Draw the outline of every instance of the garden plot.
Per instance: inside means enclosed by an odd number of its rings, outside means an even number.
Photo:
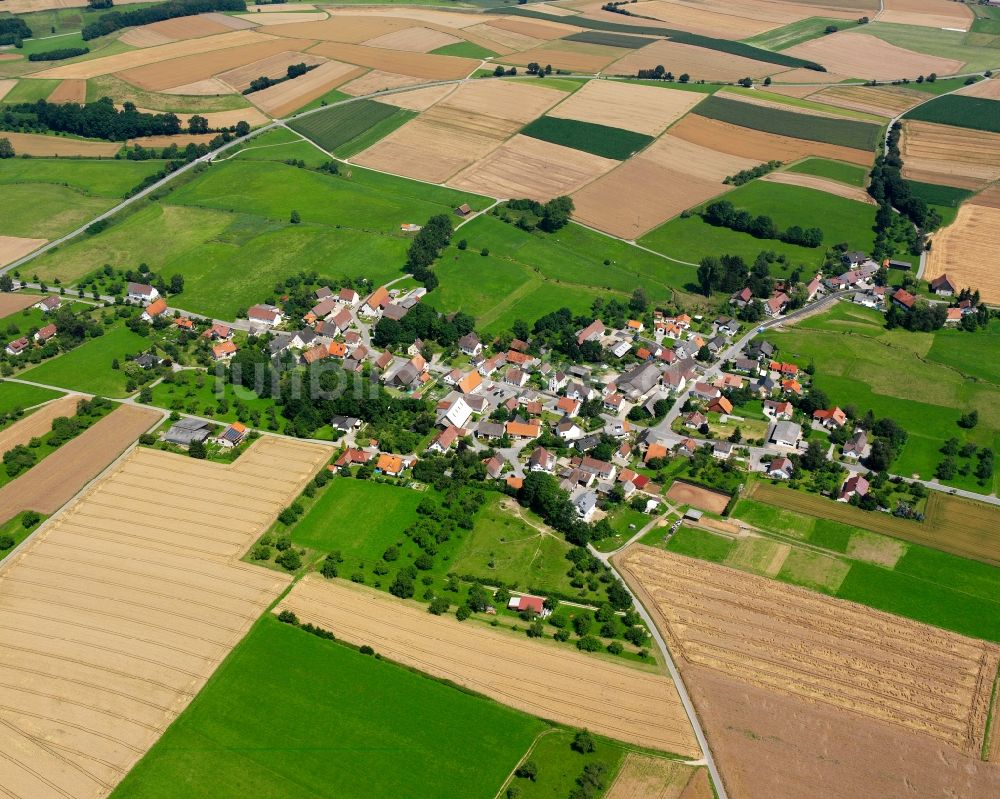
[[[866,80],[892,80],[905,78],[914,79],[918,76],[933,73],[948,75],[958,73],[963,65],[962,61],[923,54],[896,46],[870,35],[851,31],[842,31],[797,45],[783,52],[789,55],[815,61],[839,73]]]
[[[973,204],[976,198],[960,205],[955,221],[950,225],[933,236],[933,247],[928,253],[924,277],[929,280],[946,273],[961,285],[978,288],[983,301],[990,303],[1000,303],[1000,274],[996,267],[997,252],[1000,247],[1000,208]]]
[[[583,87],[550,111],[547,116],[572,119],[630,130],[635,132],[656,136],[701,101],[703,96],[694,92],[665,90],[657,87],[638,85],[610,81],[590,80]]]
[[[401,52],[353,44],[333,42],[324,42],[311,49],[311,52],[333,59],[383,71],[408,75],[428,80],[443,80],[464,78],[473,72],[479,65],[480,61],[465,58],[418,53]]]
[[[421,27],[413,27],[389,33],[367,40],[363,44],[370,47],[376,47],[409,52],[426,53],[438,48],[463,41],[459,37],[433,29]]]
[[[609,66],[605,71],[612,75],[634,75],[641,69],[651,69],[660,64],[676,75],[688,73],[692,81],[703,80],[736,80],[746,77],[759,78],[785,71],[784,67],[769,63],[692,45],[666,41],[658,41],[648,46],[632,52]]]
[[[617,561],[628,583],[639,591],[671,645],[671,651],[685,663],[703,666],[756,686],[830,706],[847,715],[855,713],[937,739],[970,756],[978,755],[982,745],[993,680],[1000,657],[1000,649],[992,645],[761,577],[636,545]]]
[[[946,0],[885,0],[884,9],[878,16],[879,23],[894,23],[965,31],[970,30],[975,15],[967,5]]]
[[[292,80],[288,80],[248,95],[248,99],[264,111],[276,117],[282,117],[294,111],[314,99],[323,95],[333,88],[362,74],[363,70],[350,64],[329,60],[303,75]]]
[[[371,646],[381,655],[402,664],[451,681],[523,711],[650,748],[698,757],[698,746],[671,679],[614,662],[478,626],[463,625],[452,618],[432,616],[423,607],[398,601],[387,594],[340,581],[327,581],[315,573],[300,580],[278,607],[294,611],[300,619],[317,625],[354,644]]]
[[[617,166],[618,161],[522,135],[516,135],[491,153],[449,181],[450,186],[477,193],[498,197],[525,197],[542,201],[571,193]]]
[[[48,239],[29,238],[0,235],[0,266],[4,266],[11,263],[28,254],[46,243]],[[20,153],[24,150],[18,150]]]
[[[236,91],[241,92],[250,87],[251,82],[257,78],[264,76],[274,79],[286,76],[288,67],[302,62],[308,66],[314,66],[324,63],[326,59],[312,54],[287,50],[227,71],[218,73],[215,78],[223,82]]]
[[[977,191],[1000,177],[1000,134],[914,120],[904,120],[900,146],[904,177],[923,182],[943,184]]]
[[[886,86],[871,87],[865,86],[844,86],[828,88],[811,95],[811,99],[841,107],[893,118],[917,104],[926,100],[927,96],[921,92],[900,87]]]
[[[28,547],[0,572],[0,702],[8,763],[0,775],[3,792],[38,799],[86,799],[106,796],[184,708],[260,614],[290,581],[286,575],[243,564],[234,559],[297,493],[330,452],[326,448],[264,438],[233,465],[223,466],[150,450],[136,450],[69,509],[37,534]]]

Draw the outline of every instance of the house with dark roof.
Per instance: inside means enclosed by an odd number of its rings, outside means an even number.
[[[163,435],[163,441],[182,446],[188,446],[195,441],[204,442],[210,434],[213,426],[210,422],[192,418],[181,418],[172,425]]]
[[[537,447],[532,453],[528,460],[528,466],[531,471],[537,471],[550,473],[554,470],[556,463],[556,457],[543,447]]]
[[[867,434],[864,430],[859,430],[844,444],[843,451],[844,457],[854,460],[858,460],[868,455],[869,451],[869,446]]]
[[[478,355],[482,352],[482,343],[473,331],[461,337],[458,341],[458,347],[462,353],[470,357],[474,357]]]
[[[855,474],[848,477],[845,481],[838,496],[837,500],[843,502],[849,502],[852,497],[856,495],[862,497],[868,494],[869,490],[869,482],[863,475]]]
[[[958,291],[953,281],[949,278],[947,274],[943,274],[930,281],[929,286],[934,293],[939,296],[952,296]]]
[[[766,474],[770,477],[778,479],[790,479],[794,470],[794,466],[791,460],[786,457],[780,457],[772,460],[768,465],[766,469]]]
[[[127,287],[127,298],[129,301],[146,303],[151,302],[160,296],[159,291],[151,285],[134,282],[128,282]]]

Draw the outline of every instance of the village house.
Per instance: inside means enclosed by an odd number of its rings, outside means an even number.
[[[132,302],[150,303],[160,297],[159,291],[151,285],[133,282],[128,282],[127,287],[127,299]]]
[[[763,404],[763,411],[764,415],[772,419],[779,420],[790,420],[794,412],[794,407],[789,401],[781,400],[765,400]]]
[[[730,303],[740,308],[742,308],[749,304],[753,299],[753,294],[750,288],[746,287],[731,296]]]
[[[48,295],[31,307],[38,309],[46,313],[56,310],[60,307],[61,303],[60,297],[55,295]]]
[[[239,422],[233,422],[217,437],[212,441],[225,448],[233,448],[239,446],[243,441],[246,436],[248,431],[246,426]]]
[[[552,473],[556,464],[556,457],[543,447],[537,447],[532,453],[528,460],[529,471],[538,472]]]
[[[334,431],[345,433],[360,430],[363,425],[363,421],[359,418],[344,416],[334,416],[331,421],[331,426]]]
[[[893,303],[904,310],[911,310],[914,306],[916,302],[916,297],[909,292],[903,289],[898,289],[892,296]]]
[[[404,470],[404,460],[398,455],[386,453],[380,453],[376,462],[375,468],[375,472],[395,477],[400,475]]]
[[[323,300],[332,296],[333,294],[332,289],[328,286],[324,286],[319,288],[314,291],[314,297],[318,300]]]
[[[590,490],[583,490],[577,497],[573,499],[573,504],[577,514],[583,521],[588,522],[591,520],[597,508],[597,496],[595,492]]]
[[[712,442],[712,454],[715,459],[726,460],[731,457],[735,450],[735,444],[728,441],[717,441]]]
[[[536,419],[526,421],[518,419],[506,423],[506,434],[512,438],[517,439],[533,439],[539,437],[541,430],[541,423]]]
[[[599,320],[595,320],[581,330],[577,331],[577,342],[579,346],[588,341],[597,341],[602,337],[605,331],[605,325]]]
[[[721,396],[721,391],[716,387],[704,382],[696,382],[692,390],[692,394],[695,398],[708,401],[713,400]]]
[[[516,367],[512,367],[504,374],[504,382],[511,386],[522,387],[526,385],[529,379],[529,374]]]
[[[483,347],[481,342],[475,333],[471,332],[459,338],[458,343],[460,351],[464,354],[470,357],[478,356],[482,351]]]
[[[327,298],[322,300],[312,308],[305,318],[308,323],[313,323],[319,320],[325,320],[333,314],[340,307],[338,302],[332,298]]]
[[[668,458],[669,453],[667,447],[661,443],[657,442],[651,442],[647,447],[643,459],[644,464],[648,463],[653,460]]]
[[[356,464],[360,465],[368,462],[372,458],[372,453],[362,449],[349,447],[338,457],[334,463],[334,468],[340,468],[349,467]]]
[[[477,371],[471,371],[465,375],[458,381],[457,386],[458,390],[465,394],[471,394],[479,391],[482,386],[482,378]]]
[[[693,412],[684,417],[683,426],[690,429],[698,430],[707,423],[707,417],[699,412]]]
[[[338,298],[340,302],[350,307],[354,307],[359,301],[359,295],[354,289],[348,288],[344,288],[339,291]]]
[[[801,438],[801,427],[796,423],[785,421],[777,421],[772,424],[767,435],[767,443],[773,445],[791,448],[796,448]]]
[[[232,329],[228,326],[224,324],[216,322],[211,325],[207,330],[202,333],[202,337],[214,341],[223,341],[231,339],[233,335]]]
[[[181,330],[190,331],[194,330],[194,323],[190,318],[182,317],[176,317],[173,321],[174,326]]]
[[[453,426],[448,426],[438,433],[427,447],[428,451],[443,453],[447,452],[453,445],[460,435],[459,429]]]
[[[584,430],[577,425],[572,419],[567,416],[561,419],[556,425],[555,430],[555,434],[566,442],[577,441],[584,436]]]
[[[472,415],[472,409],[462,395],[451,395],[452,398],[439,402],[436,424],[446,426],[453,426],[459,428],[464,428]]]
[[[638,365],[621,376],[617,381],[619,391],[630,399],[639,400],[659,385],[661,378],[661,371],[656,363],[648,361]]]
[[[780,292],[768,300],[764,305],[766,314],[771,317],[777,317],[784,311],[789,301],[788,296]]]
[[[929,281],[930,290],[938,296],[949,297],[955,295],[958,290],[952,280],[945,273]]]
[[[145,321],[150,322],[163,315],[167,310],[168,307],[165,299],[159,298],[150,303],[144,310],[140,317]]]
[[[249,308],[247,312],[247,318],[252,322],[270,327],[278,326],[282,321],[283,317],[281,310],[274,306],[263,304],[257,304]]]
[[[214,361],[218,362],[228,360],[234,356],[237,351],[237,345],[231,340],[227,340],[215,344],[212,348],[212,356]]]
[[[34,333],[34,340],[43,345],[56,335],[57,331],[57,326],[54,324],[47,324]]]
[[[794,470],[794,465],[790,459],[786,457],[780,457],[772,460],[768,465],[765,473],[770,477],[778,479],[790,479]]]
[[[830,409],[822,409],[814,411],[813,416],[813,420],[829,430],[842,428],[847,422],[846,414],[838,406]]]
[[[578,414],[581,404],[580,400],[567,397],[560,397],[556,402],[556,409],[562,412],[565,416],[574,417]]]
[[[844,457],[855,461],[867,456],[869,452],[868,438],[865,431],[859,430],[844,444],[843,451]]]
[[[609,351],[617,358],[622,358],[628,353],[631,348],[631,344],[627,341],[618,341],[611,346]]]
[[[359,313],[363,316],[371,318],[379,316],[384,309],[390,304],[390,296],[388,290],[383,286],[378,288],[369,295],[361,306]]]
[[[869,490],[869,482],[864,476],[856,474],[848,477],[843,484],[837,499],[842,502],[849,502],[852,497],[856,495],[862,497],[868,494]]]
[[[505,425],[501,423],[488,420],[481,420],[477,426],[474,434],[477,438],[484,439],[499,439],[503,437],[505,433]]]
[[[7,344],[5,350],[8,355],[17,356],[21,354],[27,350],[30,344],[29,340],[25,336],[12,341]]]
[[[718,413],[724,415],[732,413],[733,407],[730,401],[725,396],[721,396],[713,400],[712,400],[708,407],[709,412]]]

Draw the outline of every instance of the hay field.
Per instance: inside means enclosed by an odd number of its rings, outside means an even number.
[[[447,182],[450,186],[475,193],[498,197],[522,197],[545,201],[554,197],[572,193],[617,166],[619,162],[571,148],[518,134],[514,136],[497,149]]]
[[[814,189],[847,199],[874,205],[874,200],[863,188],[846,184],[839,181],[832,180],[819,176],[802,173],[785,171],[771,172],[760,179],[770,182],[799,186]]]
[[[643,746],[698,757],[698,746],[670,678],[530,639],[511,636],[482,626],[463,624],[450,617],[431,616],[423,607],[399,601],[382,592],[311,574],[300,580],[280,604],[280,609],[292,609],[300,619],[317,625],[352,643],[370,646],[389,659],[462,685],[519,710]]]
[[[639,545],[632,547],[616,560],[625,578],[656,617],[676,656],[754,685],[829,705],[847,714],[855,713],[929,736],[973,757],[981,751],[993,680],[1000,657],[1000,649],[992,645],[765,578]]]
[[[697,115],[688,115],[670,128],[670,135],[713,150],[762,162],[774,159],[787,162],[799,160],[808,156],[830,158],[869,167],[875,158],[873,153],[843,146],[804,140],[750,129]]]
[[[325,448],[264,438],[230,467],[149,450],[136,450],[62,515],[38,533],[26,550],[0,572],[0,701],[8,765],[0,774],[0,789],[32,798],[87,799],[105,796],[182,711],[263,610],[289,582],[288,576],[240,563],[235,558],[293,497],[329,453]]]
[[[730,500],[729,495],[680,481],[675,481],[664,496],[679,505],[688,505],[718,514],[724,511]]]
[[[962,285],[978,288],[984,301],[995,304],[1000,303],[1000,273],[997,269],[996,255],[1000,244],[1000,208],[976,205],[969,201],[960,206],[954,222],[933,236],[932,249],[928,252],[924,276],[928,280],[945,273]]]
[[[534,62],[544,65],[550,65],[555,69],[570,70],[574,72],[595,73],[603,70],[620,56],[622,49],[602,45],[576,42],[564,40],[555,40],[536,48],[504,56],[501,60],[504,64],[525,65]]]
[[[892,118],[928,99],[924,93],[900,87],[888,86],[871,87],[863,86],[844,86],[827,88],[810,95],[810,99],[849,109],[876,114]]]
[[[3,137],[9,139],[18,156],[25,154],[36,156],[57,156],[70,157],[75,156],[96,158],[103,157],[113,157],[120,148],[120,143],[97,140],[74,139],[61,136],[52,136],[40,134],[32,134],[3,131]]]
[[[289,50],[303,50],[312,45],[312,41],[269,38],[262,41],[208,53],[199,53],[136,67],[117,73],[117,77],[141,88],[153,91],[163,91],[167,89],[178,91],[178,87],[212,78],[216,75]]]
[[[580,32],[582,29],[569,23],[562,23],[538,19],[528,19],[509,16],[503,16],[490,22],[493,27],[544,40],[552,40],[557,39]]]
[[[83,104],[86,100],[86,92],[87,88],[85,80],[72,79],[62,81],[48,97],[48,102],[57,103],[78,103]]]
[[[634,752],[628,752],[614,781],[604,795],[605,799],[693,799],[695,792],[687,788],[693,784],[700,783],[699,777],[706,769],[696,769],[675,761],[652,757]],[[706,799],[712,796],[710,788]]]
[[[965,62],[919,53],[896,46],[870,35],[851,31],[842,31],[800,44],[786,50],[785,54],[815,61],[839,73],[866,80],[891,80],[905,78],[911,79],[934,72],[941,76],[958,73]]]
[[[417,53],[398,52],[352,44],[332,42],[324,42],[310,49],[311,52],[333,59],[375,69],[432,80],[443,80],[464,78],[475,70],[481,62],[465,58]]]
[[[958,90],[956,94],[987,99],[1000,100],[1000,79],[990,79],[988,80],[981,80],[969,86],[964,87]]]
[[[68,417],[75,415],[77,406],[81,398],[79,396],[65,395],[45,405],[30,415],[21,419],[9,427],[0,432],[0,456],[16,446],[28,444],[32,438],[42,436],[51,431],[53,419],[62,416]]]
[[[758,78],[783,72],[785,68],[769,63],[686,44],[667,41],[658,41],[643,48],[631,52],[608,67],[605,71],[612,75],[635,75],[639,69],[649,69],[661,64],[676,75],[686,72],[690,74],[692,81],[703,80],[737,80],[747,76]]]
[[[733,6],[728,10],[722,9],[716,10],[691,6],[685,3],[668,0],[644,0],[629,8],[633,13],[659,20],[669,27],[702,35],[732,40],[748,38],[775,28],[779,23],[742,16],[742,8]]]
[[[491,48],[502,47],[506,50],[505,54],[530,50],[543,44],[545,40],[496,27],[490,24],[480,23],[464,30],[462,34],[473,34],[487,42]]]
[[[877,17],[879,22],[921,26],[933,28],[946,28],[962,30],[970,30],[975,15],[967,5],[947,0],[885,0],[883,12]]]
[[[257,14],[238,15],[239,19],[265,27],[284,25],[289,23],[306,24],[322,21],[328,19],[328,15],[323,11],[305,12],[292,11],[283,13],[279,12],[268,14],[262,17]]]
[[[362,43],[367,46],[410,52],[426,53],[438,48],[464,41],[459,37],[433,29],[421,27],[413,27],[377,36]]]
[[[362,74],[363,69],[337,61],[327,61],[304,75],[250,94],[247,98],[264,111],[275,117],[281,117],[289,114],[314,99],[323,95],[333,88]]]
[[[283,77],[287,74],[287,67],[294,64],[304,63],[308,66],[318,65],[324,63],[326,59],[316,55],[290,50],[286,50],[228,71],[218,73],[215,78],[237,91],[241,92],[250,87],[251,82],[258,77],[265,76],[273,79]]]
[[[977,190],[1000,178],[1000,134],[940,124],[906,120],[903,125],[900,147],[904,177],[915,180]]]
[[[47,239],[28,238],[0,235],[0,266],[4,266],[15,261],[47,243]]]
[[[33,77],[46,78],[72,78],[85,79],[118,72],[173,59],[200,54],[213,54],[217,51],[233,48],[244,48],[250,45],[275,41],[271,37],[249,30],[228,32],[202,38],[176,42],[55,67],[38,73]]]
[[[395,89],[422,83],[422,79],[411,76],[385,72],[380,70],[371,70],[363,75],[341,86],[340,91],[353,96],[363,96],[387,89]],[[423,108],[414,108],[410,110],[423,110],[434,103],[430,102]],[[454,90],[451,86],[443,87],[448,91]],[[427,91],[436,87],[428,87],[428,89],[414,91]],[[412,94],[408,92],[404,96]]]
[[[590,80],[580,89],[549,112],[548,116],[572,119],[615,127],[654,136],[659,134],[703,99],[700,94],[693,92],[664,90],[657,87],[598,80]]]

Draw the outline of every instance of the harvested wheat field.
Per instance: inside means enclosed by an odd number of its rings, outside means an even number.
[[[51,431],[53,420],[58,417],[69,417],[75,415],[77,406],[81,399],[79,396],[65,395],[42,406],[32,414],[23,418],[4,430],[0,431],[0,456],[16,446],[28,444],[32,438],[42,436]]]
[[[797,105],[793,106],[787,103],[763,97],[721,89],[716,96],[730,101],[804,115],[836,119],[845,119],[845,114],[832,107],[827,109],[811,108]],[[813,98],[818,102],[822,102],[821,98]],[[866,120],[874,122],[879,120]]]
[[[384,593],[342,581],[329,581],[312,573],[299,581],[278,607],[294,611],[301,620],[311,622],[352,643],[372,646],[381,656],[466,687],[519,710],[646,747],[697,757],[698,747],[672,681],[668,677],[477,625],[464,625],[450,617],[429,615],[424,607],[399,601]]]
[[[1000,656],[1000,650],[993,645],[765,578],[644,546],[634,546],[616,561],[626,579],[653,613],[675,656],[759,687],[782,692],[890,724],[937,739],[972,757],[980,753],[993,682]]]
[[[161,148],[176,145],[180,147],[185,147],[189,144],[209,144],[218,134],[213,133],[199,134],[180,133],[178,134],[142,137],[127,140],[126,145],[130,147],[137,146],[148,148]]]
[[[730,500],[728,495],[681,481],[676,480],[664,496],[677,504],[686,504],[713,513],[720,514],[724,511]]]
[[[551,65],[554,70],[569,70],[574,72],[591,73],[600,72],[621,55],[621,49],[605,46],[561,40],[556,40],[536,48],[504,56],[501,60],[504,64],[526,65],[533,62],[543,65]]]
[[[955,92],[959,94],[987,99],[1000,100],[1000,79],[990,79],[986,80],[981,80],[969,86],[964,87]]]
[[[388,95],[378,98],[379,102],[405,109],[420,112],[426,110],[449,95],[455,89],[453,85],[427,87]],[[341,87],[340,91],[346,91],[346,87]]]
[[[741,9],[735,6],[727,13],[692,7],[685,4],[672,2],[668,0],[651,0],[637,3],[629,9],[633,13],[653,18],[669,24],[669,27],[698,34],[725,39],[736,40],[753,36],[776,27],[774,23],[740,16]]]
[[[145,408],[122,405],[78,436],[72,439],[29,470],[0,489],[0,520],[6,520],[24,510],[34,510],[51,515],[68,501],[90,481],[96,477],[142,434],[162,419],[164,414]]]
[[[26,238],[0,235],[0,266],[4,266],[15,261],[47,243],[47,239]],[[23,151],[15,146],[18,153]],[[9,134],[4,138],[10,138]]]
[[[626,756],[612,784],[604,795],[605,799],[680,799],[686,795],[690,798],[694,794],[686,794],[687,786],[696,780],[698,774],[706,770],[691,767],[675,761],[629,752]]]
[[[1000,177],[1000,134],[912,120],[906,120],[903,125],[903,133],[900,140],[900,152],[904,162],[903,177],[977,190]]]
[[[549,116],[579,120],[633,131],[654,136],[659,134],[704,98],[696,92],[666,90],[656,87],[598,80],[590,80],[580,89],[549,112]]]
[[[617,161],[518,134],[497,149],[450,180],[448,186],[495,197],[522,197],[545,201],[557,196],[570,194],[618,165]]]
[[[946,273],[962,286],[972,286],[979,289],[983,301],[1000,305],[1000,267],[997,262],[1000,249],[1000,208],[977,205],[967,202],[960,206],[954,222],[933,236],[931,249],[927,254],[925,271],[923,277],[928,280]]]
[[[265,27],[283,25],[291,23],[300,24],[311,24],[328,19],[328,14],[322,11],[304,12],[293,11],[282,13],[273,13],[262,16],[254,14],[237,15],[240,20],[256,24]]]
[[[438,48],[464,41],[459,37],[433,29],[421,27],[413,27],[385,34],[368,40],[363,43],[367,46],[384,48],[403,51],[425,53]]]
[[[255,107],[246,108],[215,112],[177,112],[178,117],[185,122],[194,114],[204,117],[208,122],[209,127],[214,128],[232,127],[240,121],[245,121],[253,127],[265,124],[271,120]],[[156,114],[160,112],[139,108],[138,110]]]
[[[17,79],[0,79],[0,100],[2,100],[6,95],[17,83]]]
[[[214,78],[207,78],[163,89],[161,93],[168,94],[190,96],[210,96],[232,94],[232,88],[226,84]]]
[[[657,163],[661,166],[674,169],[691,177],[712,181],[718,184],[721,192],[724,178],[755,166],[761,162],[757,159],[747,158],[713,150],[672,135],[671,131],[655,141],[640,154],[639,158]]]
[[[921,26],[933,28],[945,28],[965,31],[970,30],[975,15],[967,5],[949,0],[885,0],[884,9],[878,17],[879,22]]]
[[[481,23],[465,29],[463,33],[472,33],[489,43],[488,47],[501,46],[505,48],[505,54],[533,49],[543,44],[545,40],[496,27],[490,24]]]
[[[232,26],[222,24],[207,13],[201,15],[187,16],[164,20],[143,26],[146,31],[158,34],[168,40],[173,41],[197,38],[226,32],[233,29]],[[248,28],[253,26],[243,25],[241,27]]]
[[[87,799],[106,796],[191,700],[264,609],[290,581],[286,575],[241,563],[234,559],[295,495],[330,453],[325,447],[264,438],[233,464],[224,466],[151,450],[135,450],[76,503],[39,531],[24,552],[4,563],[0,578],[0,710],[6,742],[7,766],[0,774],[0,790],[35,799]]]
[[[42,298],[41,295],[36,295],[19,292],[2,292],[0,295],[0,319],[30,307],[36,303]],[[45,240],[28,240],[44,243]],[[3,252],[1,244],[0,246],[0,252]],[[15,241],[21,241],[21,239],[15,239]],[[6,238],[15,238],[13,237],[3,237]]]
[[[478,66],[480,62],[472,59],[419,53],[406,53],[358,45],[333,42],[324,42],[309,50],[314,53],[333,59],[365,67],[432,80],[443,80],[463,78],[472,73]]]
[[[487,14],[469,13],[459,13],[416,6],[394,7],[387,5],[375,5],[371,6],[328,6],[327,10],[337,23],[344,17],[353,18],[371,18],[390,21],[401,20],[408,26],[418,23],[461,29],[483,22],[490,22],[498,18]]]
[[[288,66],[301,63],[311,66],[324,63],[326,59],[312,54],[287,50],[218,74],[214,77],[240,93],[250,87],[251,82],[258,77],[265,76],[271,78],[286,77]]]
[[[86,81],[77,79],[68,79],[60,82],[60,83],[47,98],[48,102],[55,103],[78,103],[83,104],[86,100]]]
[[[359,76],[364,70],[349,64],[333,61],[328,61],[294,80],[289,80],[248,95],[248,99],[264,111],[273,116],[280,117],[287,115],[339,85]]]
[[[151,29],[151,26],[140,26],[138,27],[126,29],[119,38],[119,41],[132,47],[139,48],[153,47],[173,42],[176,40],[155,30]]]
[[[140,88],[152,91],[160,91],[213,78],[219,73],[226,72],[282,52],[303,50],[314,43],[309,40],[296,40],[268,37],[263,41],[209,53],[195,54],[122,71],[116,76]]]
[[[385,72],[378,70],[370,70],[370,71],[340,87],[340,91],[353,96],[364,96],[388,89],[393,89],[416,85],[422,83],[422,79],[411,76]],[[423,108],[416,108],[412,110],[423,110],[434,103],[430,102]],[[447,91],[452,91],[453,86],[446,86]]]
[[[174,42],[155,47],[151,47],[55,67],[38,73],[33,76],[40,78],[74,78],[85,79],[132,69],[161,62],[199,54],[214,54],[218,51],[234,48],[245,48],[251,45],[269,42],[274,42],[272,38],[251,30],[228,32],[197,39]],[[171,68],[161,67],[169,72]],[[179,81],[174,81],[172,85],[176,85]]]
[[[851,31],[842,31],[797,45],[784,51],[787,54],[815,61],[839,73],[866,80],[891,80],[905,78],[913,79],[920,75],[935,72],[940,75],[947,75],[959,72],[964,62],[919,53],[896,46],[870,35]]]
[[[75,156],[96,158],[103,157],[113,157],[120,149],[120,143],[98,140],[73,139],[65,137],[4,131],[3,137],[9,139],[17,155],[50,156],[71,157]]]
[[[661,63],[674,74],[689,73],[692,80],[737,80],[746,76],[757,78],[781,72],[784,68],[768,63],[686,44],[666,41],[658,41],[632,52],[610,65],[605,71],[611,75],[634,75],[640,69],[647,69]]]
[[[809,174],[785,171],[769,173],[760,179],[770,182],[799,186],[824,192],[847,199],[874,205],[874,201],[871,197],[863,188]]]
[[[538,19],[526,19],[509,16],[503,16],[490,22],[493,27],[544,40],[552,40],[557,39],[580,32],[582,29],[569,23],[562,23]]]
[[[994,208],[1000,208],[1000,184],[993,184],[978,194],[968,200],[969,204]]]
[[[373,38],[397,31],[405,30],[417,24],[412,20],[366,16],[339,16],[319,22],[303,23],[294,22],[272,27],[268,30],[269,34],[298,38],[310,38],[323,41],[359,44]]]
[[[865,86],[845,86],[828,88],[810,95],[811,99],[841,107],[893,118],[927,99],[926,95],[920,92],[900,87],[888,86],[871,87]]]
[[[541,82],[536,83],[501,81],[484,81],[480,82],[462,84],[440,105],[475,114],[488,114],[522,123],[530,122],[541,115],[566,96],[564,91],[546,86]]]
[[[687,115],[670,129],[670,135],[710,149],[761,162],[776,160],[787,162],[796,161],[808,156],[824,157],[869,167],[874,159],[874,154],[864,150],[794,138],[755,130],[696,115]]]

